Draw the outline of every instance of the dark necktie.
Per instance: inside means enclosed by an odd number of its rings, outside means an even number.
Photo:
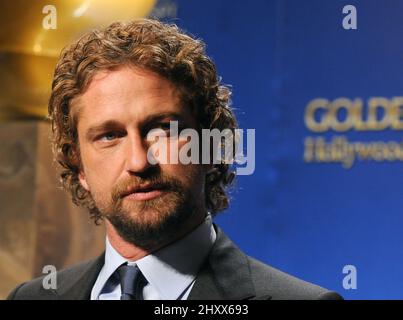
[[[146,280],[137,265],[128,265],[127,263],[122,265],[118,268],[118,272],[120,277],[121,291],[122,292],[121,296],[121,300],[143,300],[142,291],[143,288],[146,283]]]

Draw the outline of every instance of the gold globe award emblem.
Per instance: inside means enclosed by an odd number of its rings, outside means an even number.
[[[120,0],[116,1],[104,0],[13,0],[13,1],[0,1],[0,116],[0,120],[11,119],[45,119],[47,112],[47,100],[49,96],[54,68],[59,54],[62,48],[71,41],[90,29],[108,24],[117,20],[125,20],[145,17],[150,14],[157,0]]]

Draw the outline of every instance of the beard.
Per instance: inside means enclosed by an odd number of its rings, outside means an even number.
[[[197,214],[201,208],[200,197],[196,198],[189,188],[185,187],[178,179],[172,177],[157,175],[153,175],[147,179],[135,177],[134,176],[117,184],[112,190],[110,199],[113,199],[108,203],[103,202],[101,196],[97,202],[97,194],[93,196],[94,201],[101,215],[111,223],[119,235],[126,241],[136,246],[146,250],[150,250],[175,239],[186,227]],[[163,190],[163,194],[153,199],[139,201],[124,198],[128,188],[148,183],[158,186],[158,189]]]

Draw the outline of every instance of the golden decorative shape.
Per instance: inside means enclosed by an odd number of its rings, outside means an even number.
[[[140,18],[149,15],[155,4],[156,0],[121,0],[117,1],[103,0],[54,0],[50,3],[46,0],[13,0],[13,1],[0,1],[0,119],[21,118],[45,118],[47,111],[47,100],[49,96],[52,77],[57,58],[62,48],[82,34],[91,29],[107,25],[114,21]]]

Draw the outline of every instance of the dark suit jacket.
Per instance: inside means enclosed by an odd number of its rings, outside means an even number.
[[[216,227],[217,233],[217,239],[204,265],[198,275],[188,298],[190,300],[231,300],[254,299],[264,300],[275,299],[310,299],[328,300],[343,299],[338,294],[288,275],[245,255],[220,229]],[[22,300],[85,300],[90,298],[92,288],[104,263],[104,253],[96,259],[61,271],[57,273],[57,290],[42,288],[42,277],[20,285],[11,292],[7,299]]]

